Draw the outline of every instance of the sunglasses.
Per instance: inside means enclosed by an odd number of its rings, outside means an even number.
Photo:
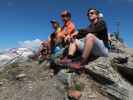
[[[89,14],[94,14],[96,12],[89,12]]]
[[[95,14],[95,12],[88,12],[87,16]]]
[[[67,17],[69,16],[66,15],[61,15],[62,18]]]

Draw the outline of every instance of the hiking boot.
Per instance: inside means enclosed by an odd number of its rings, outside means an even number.
[[[74,62],[73,62],[69,64],[70,68],[77,69],[77,70],[83,68],[83,66],[87,64],[86,60],[82,58],[80,61]]]
[[[58,62],[61,64],[68,64],[72,62],[72,59],[70,59],[66,57]]]
[[[81,68],[82,64],[81,66],[81,62],[72,62],[72,64],[71,62],[69,66],[71,66],[69,67],[73,69],[77,69],[77,70]]]

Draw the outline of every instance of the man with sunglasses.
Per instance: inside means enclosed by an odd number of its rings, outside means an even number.
[[[84,29],[80,29],[76,37],[78,38],[74,41],[74,42],[70,44],[69,51],[69,55],[73,56],[77,50],[80,50],[82,53],[82,55],[79,61],[75,62],[71,62],[71,63],[69,62],[70,63],[70,67],[77,69],[80,69],[83,65],[87,64],[88,58],[91,56],[89,55],[100,56],[108,56],[108,51],[107,47],[108,45],[108,41],[107,28],[105,22],[99,17],[99,13],[100,13],[97,9],[93,8],[92,8],[88,10],[87,15],[91,23],[88,27]],[[66,62],[68,63],[67,61],[71,61],[70,60],[66,60]]]

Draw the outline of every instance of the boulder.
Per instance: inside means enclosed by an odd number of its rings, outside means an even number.
[[[112,67],[114,67],[124,78],[132,84],[133,84],[133,79],[132,81],[133,77],[133,62],[131,61],[131,57],[127,58],[129,57],[122,57],[118,56],[117,58],[112,59],[111,63]]]
[[[111,96],[111,99],[116,98],[114,99],[123,100],[128,100],[128,95],[129,97],[128,91],[124,86],[123,87],[121,82],[123,79],[119,73],[116,69],[116,68],[112,66],[112,60],[114,60],[116,56],[117,56],[119,55],[114,55],[112,52],[112,54],[110,53],[109,57],[101,57],[92,62],[85,66],[86,71],[87,69],[87,74],[88,74],[99,84],[99,88],[102,92],[104,94],[108,94],[108,96]],[[126,63],[127,62],[127,58],[121,58],[120,62]]]

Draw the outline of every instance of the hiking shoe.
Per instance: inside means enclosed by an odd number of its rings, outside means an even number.
[[[70,68],[79,70],[80,69],[82,68],[80,67],[84,66],[80,63],[82,62],[73,62],[69,64]]]
[[[82,58],[78,61],[77,62],[73,62],[69,64],[70,68],[76,69],[80,69],[84,67],[83,66],[87,64],[87,63],[86,59]]]
[[[65,58],[61,60],[58,62],[61,64],[68,64],[72,62],[72,59]]]

